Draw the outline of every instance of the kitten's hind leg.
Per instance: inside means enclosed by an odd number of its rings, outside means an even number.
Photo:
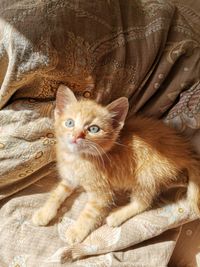
[[[69,186],[63,181],[61,181],[58,185],[51,193],[49,197],[43,206],[34,213],[32,219],[33,224],[39,226],[39,225],[42,226],[46,225],[55,217],[60,206],[66,198],[67,197],[73,192],[73,189]]]
[[[106,221],[108,225],[108,226],[115,227],[120,225],[127,220],[132,217],[146,210],[149,206],[147,203],[142,200],[138,198],[135,198],[131,200],[131,202],[126,205],[115,210],[107,217]]]

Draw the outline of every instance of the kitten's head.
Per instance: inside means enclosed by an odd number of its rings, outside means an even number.
[[[126,97],[122,97],[114,101],[110,104],[106,106],[101,105],[92,100],[87,100],[85,99],[78,101],[71,90],[62,84],[58,89],[56,98],[55,121],[55,125],[58,142],[62,149],[68,152],[81,154],[83,153],[97,156],[108,151],[113,147],[121,129],[122,129],[128,110],[128,100]]]

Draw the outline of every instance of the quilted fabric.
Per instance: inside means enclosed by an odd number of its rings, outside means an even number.
[[[105,104],[121,96],[128,96],[130,103],[129,115],[139,112],[162,119],[168,124],[189,136],[194,142],[197,149],[199,144],[200,112],[200,6],[198,0],[179,1],[155,0],[103,0],[99,1],[69,0],[2,0],[0,4],[0,173],[0,197],[1,201],[0,220],[0,266],[29,266],[61,266],[61,262],[66,261],[65,266],[138,266],[159,267],[168,265],[172,252],[171,267],[178,261],[177,266],[197,266],[200,258],[198,244],[200,237],[196,229],[200,229],[199,223],[189,209],[184,199],[180,200],[185,190],[182,186],[162,199],[160,204],[152,210],[131,219],[118,228],[112,229],[104,225],[93,233],[80,245],[73,247],[67,247],[64,233],[69,224],[77,217],[86,200],[85,192],[81,192],[68,200],[53,223],[46,227],[33,227],[30,220],[34,209],[38,208],[45,200],[49,191],[57,182],[55,167],[55,140],[53,124],[54,120],[55,95],[59,84],[63,83],[72,88],[78,98],[88,97]],[[188,247],[184,243],[190,244],[189,238],[193,240],[193,244],[188,255],[183,257],[183,251]]]

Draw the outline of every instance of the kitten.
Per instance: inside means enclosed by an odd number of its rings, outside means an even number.
[[[129,191],[130,202],[126,205],[115,210],[107,217],[107,224],[112,227],[118,226],[131,217],[150,208],[153,201],[164,188],[181,181],[181,174],[187,170],[189,178],[187,197],[192,209],[199,214],[199,208],[200,162],[193,152],[188,141],[158,120],[138,116],[132,117],[124,124],[128,109],[128,98],[122,97],[105,106],[100,105],[93,101],[86,99],[78,101],[70,89],[61,85],[57,93],[55,115],[55,127],[57,139],[57,165],[62,180],[44,205],[33,216],[33,224],[38,225],[47,225],[56,215],[57,211],[61,204],[77,187],[82,186],[88,194],[88,202],[74,225],[68,228],[66,235],[69,244],[80,242],[105,219],[114,200],[115,192],[120,191]]]

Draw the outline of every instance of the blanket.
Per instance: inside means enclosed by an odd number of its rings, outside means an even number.
[[[171,127],[175,128],[191,139],[195,149],[200,152],[200,7],[199,0],[95,0],[91,1],[77,0],[2,0],[0,4],[0,176],[0,267],[33,267],[90,266],[129,267],[200,266],[200,223],[196,215],[191,212],[185,199],[186,182],[171,189],[163,195],[152,209],[130,219],[120,227],[112,228],[104,224],[85,239],[80,245],[68,246],[65,234],[67,227],[76,219],[87,200],[87,194],[80,190],[76,192],[64,203],[55,219],[47,227],[36,227],[31,224],[31,217],[34,211],[41,206],[59,179],[56,168],[54,121],[55,95],[59,84],[65,84],[71,88],[78,98],[91,98],[104,105],[121,96],[128,96],[130,104],[129,116],[137,112],[161,119]]]

